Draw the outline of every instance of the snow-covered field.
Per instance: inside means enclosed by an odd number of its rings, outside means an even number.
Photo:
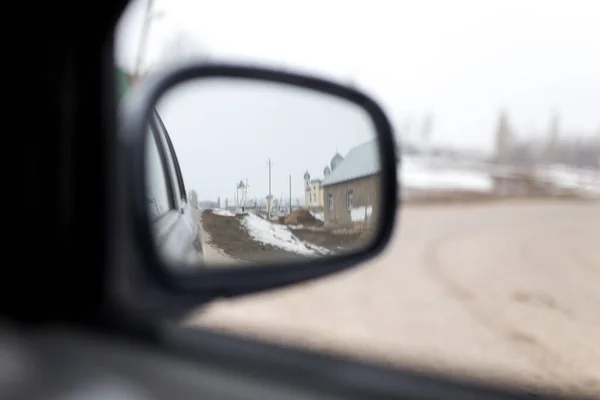
[[[580,190],[584,194],[596,197],[600,197],[600,172],[596,171],[575,168],[571,166],[557,164],[546,167],[543,167],[538,170],[538,176],[542,179],[546,179],[551,181],[557,186],[562,188]]]
[[[451,191],[455,190],[486,193],[493,191],[493,180],[491,174],[483,171],[478,171],[461,164],[448,161],[443,163],[438,159],[419,156],[409,156],[405,155],[397,171],[400,182],[405,189],[440,191]],[[538,178],[543,181],[550,181],[559,188],[580,190],[582,194],[600,198],[600,173],[596,171],[575,168],[571,166],[557,164],[538,168],[537,173]]]
[[[406,189],[410,189],[440,191],[448,191],[458,190],[480,192],[490,192],[493,188],[492,178],[487,174],[483,172],[466,170],[458,168],[454,169],[448,166],[442,167],[428,159],[423,157],[413,156],[404,156],[401,165],[399,165],[397,172],[401,185]]]

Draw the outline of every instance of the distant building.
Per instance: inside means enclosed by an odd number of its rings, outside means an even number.
[[[322,188],[324,208],[324,219],[326,224],[339,225],[344,225],[366,220],[370,221],[374,219],[379,205],[381,189],[380,173],[381,167],[379,157],[378,143],[375,139],[352,148],[344,159],[337,154],[332,161],[332,171],[322,182]]]
[[[312,179],[308,171],[304,174],[305,196],[305,206],[312,207],[324,207],[323,198],[323,187],[322,189],[323,179]],[[338,153],[336,153],[330,162],[330,166],[326,165],[323,171],[324,180],[331,174],[331,172],[337,168],[343,160],[343,157]]]
[[[310,175],[308,171],[304,174],[305,196],[305,206],[314,207],[323,207],[322,197],[322,179],[311,179]]]

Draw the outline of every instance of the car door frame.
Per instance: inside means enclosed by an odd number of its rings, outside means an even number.
[[[167,142],[163,133],[159,128],[154,113],[149,122],[149,130],[153,136],[165,175],[166,185],[168,192],[170,205],[170,209],[161,215],[153,222],[159,226],[156,235],[156,243],[159,247],[163,244],[172,228],[176,224],[178,219],[183,212],[184,205],[181,198],[181,189],[178,182],[174,182],[177,180],[177,173],[171,165],[171,161],[175,166],[176,160],[171,159],[169,162],[169,157],[172,157],[172,153],[166,148]]]
[[[156,125],[157,133],[164,138],[167,149],[164,149],[164,151],[168,152],[173,163],[174,171],[179,189],[179,199],[183,201],[184,203],[188,203],[187,192],[180,166],[176,153],[169,134],[167,129],[158,112],[154,109],[153,116],[153,123]]]
[[[182,213],[182,209],[187,201],[187,196],[185,192],[185,188],[177,158],[174,152],[168,133],[157,112],[154,109],[150,123],[150,128],[157,144],[159,153],[165,170],[167,174],[171,200],[175,206],[175,210]]]
[[[173,264],[183,264],[176,254],[179,252],[185,255],[193,267],[204,265],[204,251],[195,212],[188,201],[186,189],[180,165],[168,131],[157,110],[152,110],[151,125],[154,137],[158,140],[159,151],[165,163],[171,187],[171,196],[175,209],[164,215],[164,219],[159,222],[156,245],[160,247],[164,246],[167,255],[173,258]]]

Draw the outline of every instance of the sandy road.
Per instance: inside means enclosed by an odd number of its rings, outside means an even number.
[[[205,258],[206,262],[213,266],[218,265],[229,265],[240,264],[241,262],[227,255],[220,249],[210,243],[212,238],[208,232],[203,228],[202,217],[202,211],[198,210],[196,212],[198,220],[198,226],[200,230],[200,235],[202,242],[203,253]]]
[[[524,201],[483,205],[410,207],[401,212],[395,236],[384,255],[364,265],[337,275],[291,288],[231,301],[218,302],[190,319],[191,323],[255,335],[274,340],[388,362],[487,379],[507,379],[568,392],[600,395],[600,203]]]

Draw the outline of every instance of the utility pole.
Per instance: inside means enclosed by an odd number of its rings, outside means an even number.
[[[271,168],[272,164],[270,159],[270,157],[268,161],[269,173],[269,196],[271,196]]]
[[[291,173],[289,176],[289,212],[291,215],[292,211],[292,186],[291,181],[292,181],[291,177]]]
[[[271,182],[271,174],[272,164],[270,158],[268,159],[269,179],[269,193],[267,199],[267,217],[269,221],[271,217],[272,201]]]
[[[506,164],[510,162],[512,157],[512,147],[513,147],[511,130],[508,119],[508,115],[506,110],[502,110],[500,113],[496,133],[496,153],[495,162],[499,164]]]
[[[557,112],[555,112],[552,117],[550,125],[549,134],[545,146],[542,150],[541,159],[541,164],[551,164],[556,161],[557,152],[557,148],[559,144],[559,116]]]
[[[421,145],[425,153],[428,155],[431,145],[431,138],[433,126],[433,113],[427,113],[424,118],[421,129]]]

